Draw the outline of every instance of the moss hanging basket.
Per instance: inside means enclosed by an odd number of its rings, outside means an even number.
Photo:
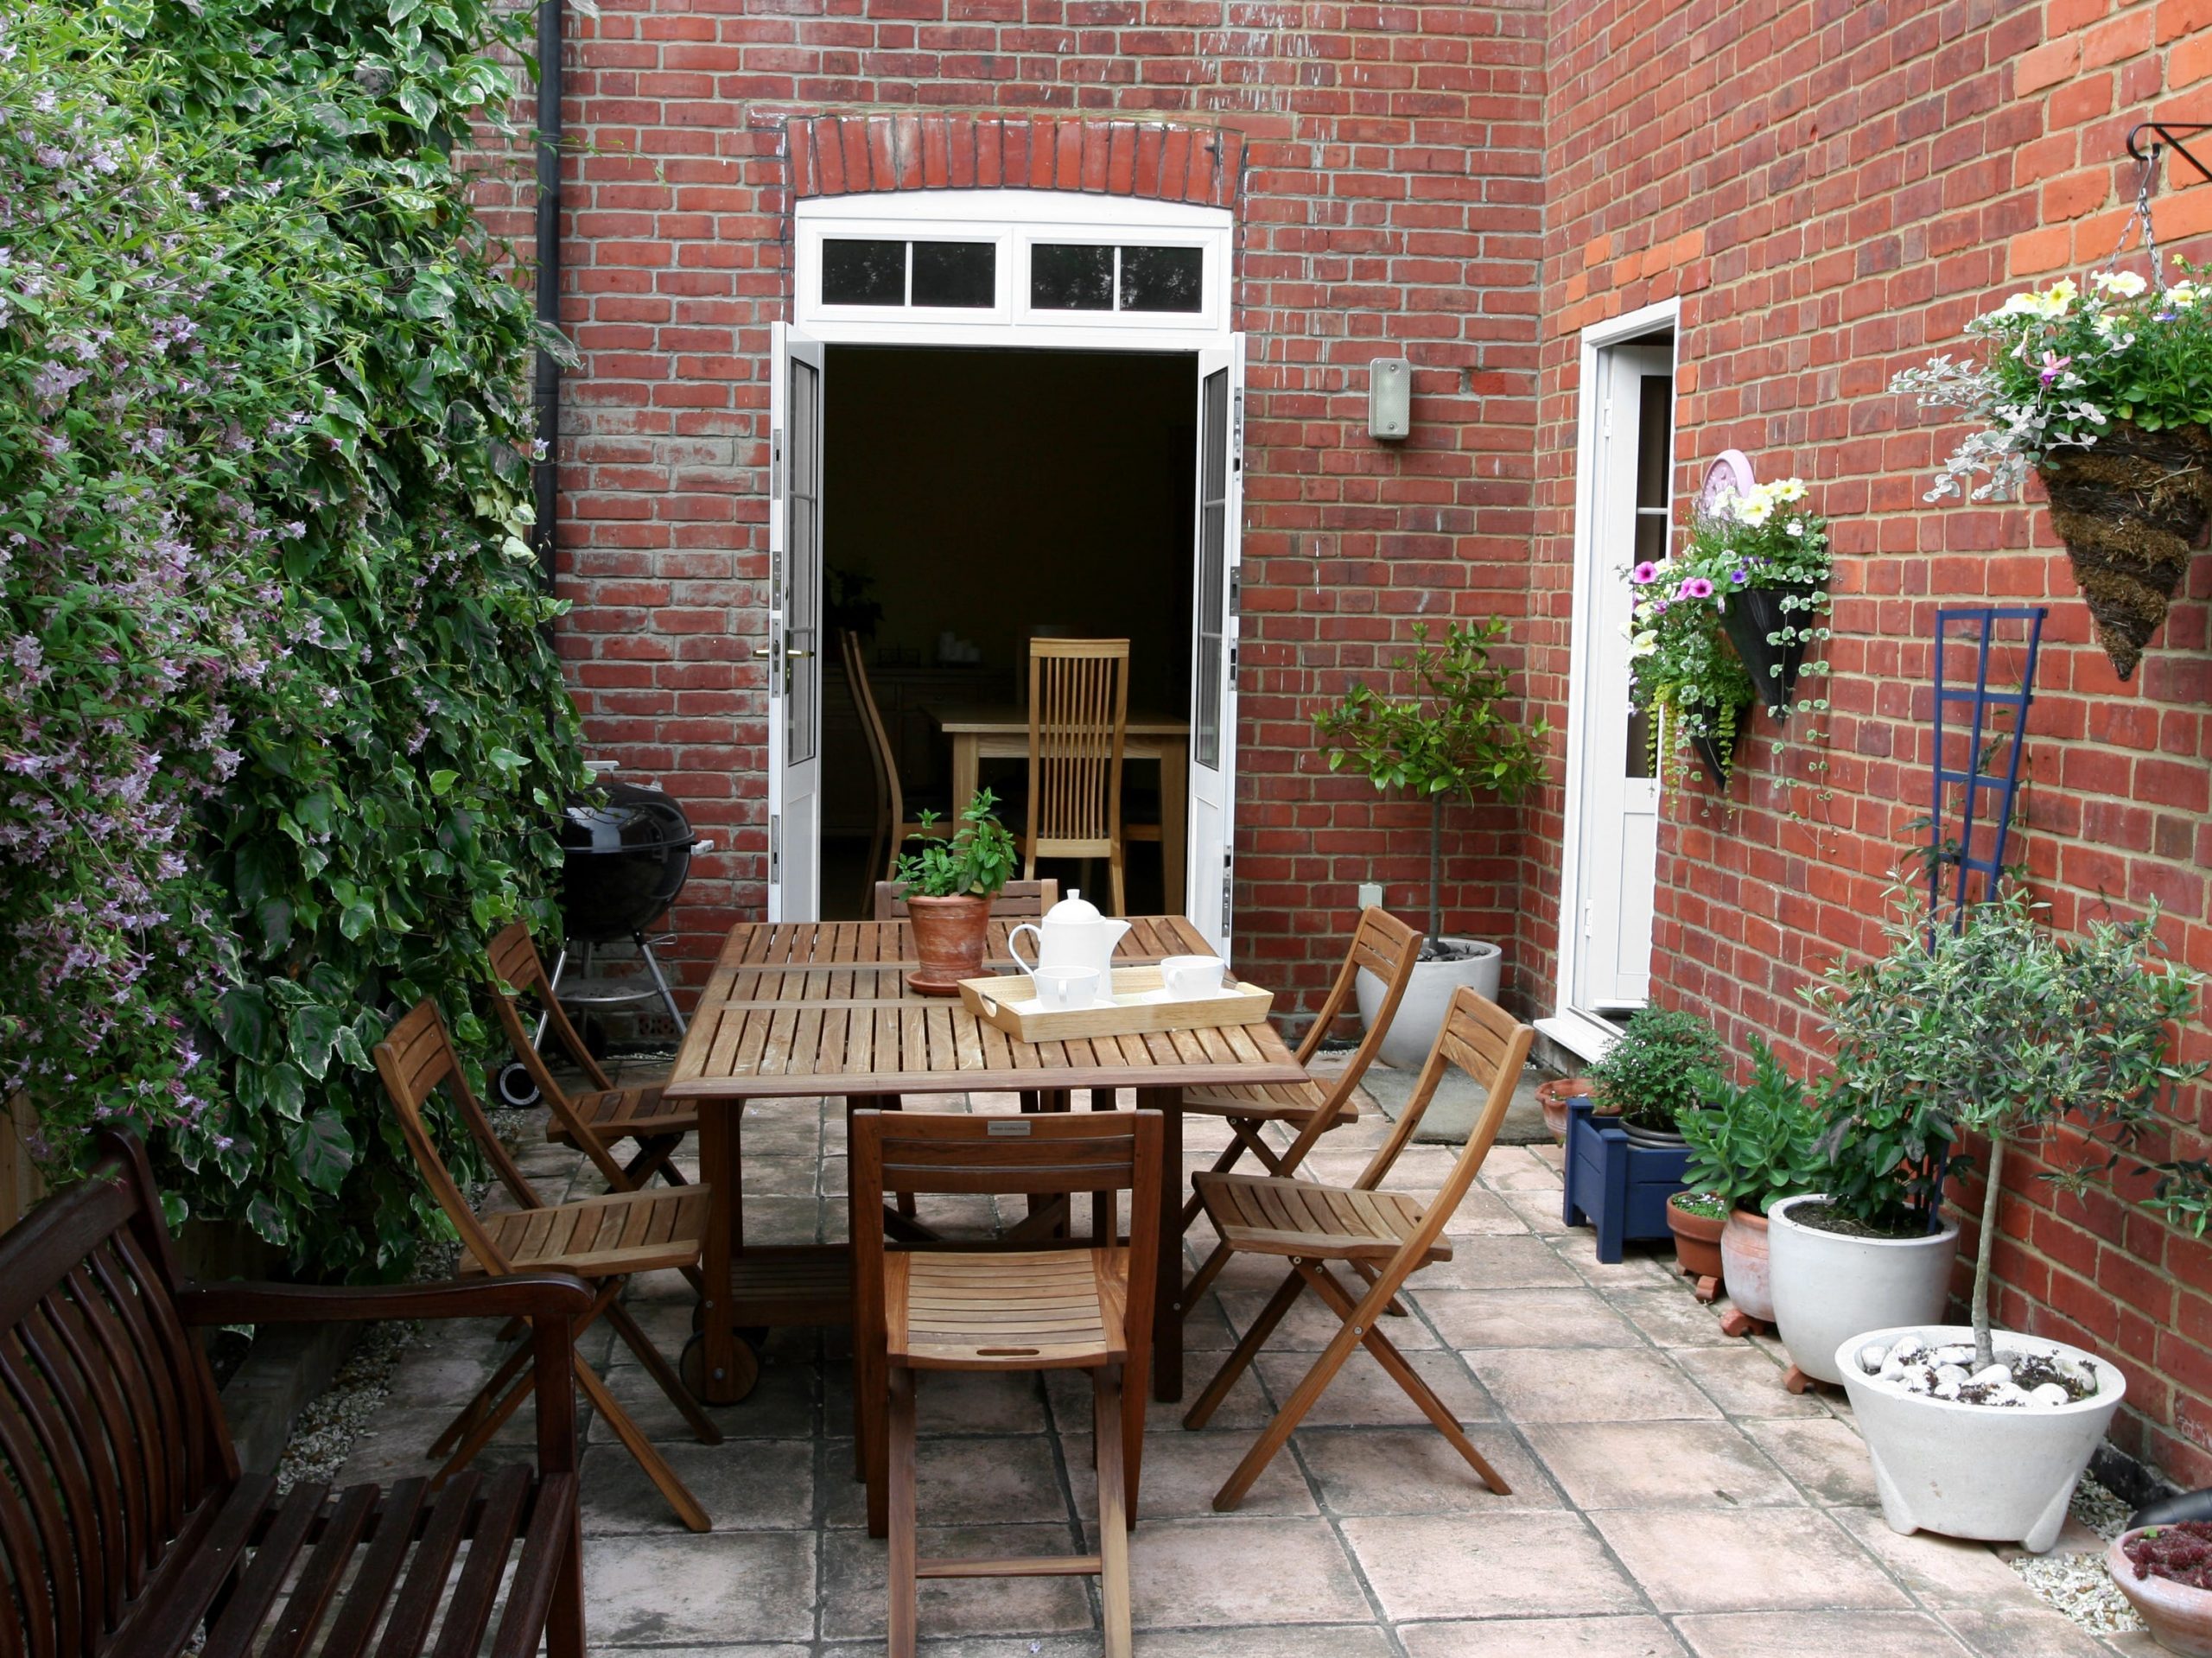
[[[2121,680],[2131,679],[2145,645],[2162,623],[2187,571],[2191,550],[2212,514],[2212,431],[2196,425],[2150,431],[2125,422],[2113,423],[2091,448],[2054,450],[2037,468],[2048,492],[2053,524],[2068,548],[2075,578],[2094,620],[2099,638]]]

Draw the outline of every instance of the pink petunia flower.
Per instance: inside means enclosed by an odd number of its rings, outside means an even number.
[[[1713,584],[1709,579],[1700,576],[1688,578],[1683,583],[1681,589],[1681,596],[1690,599],[1702,599],[1711,597],[1714,591]]]
[[[1631,580],[1638,585],[1648,585],[1656,579],[1658,573],[1656,565],[1653,562],[1647,561],[1637,565],[1631,572]]]

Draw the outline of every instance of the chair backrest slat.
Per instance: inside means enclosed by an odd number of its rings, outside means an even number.
[[[1322,1134],[1335,1126],[1340,1111],[1376,1058],[1411,980],[1423,942],[1422,934],[1377,906],[1363,909],[1349,950],[1327,994],[1297,1049],[1295,1058],[1301,1065],[1313,1060],[1334,1020],[1352,1003],[1360,971],[1372,972],[1384,981],[1385,994],[1359,1045],[1332,1082],[1325,1101],[1306,1121],[1287,1153],[1287,1166],[1296,1168]]]
[[[494,1013],[517,1058],[570,1138],[618,1191],[633,1189],[635,1182],[590,1127],[533,1042],[515,993],[534,995],[546,1019],[546,1028],[594,1091],[612,1089],[613,1083],[552,994],[550,979],[524,924],[518,919],[496,935],[486,949],[493,975],[492,996]]]
[[[1126,736],[1128,639],[1033,638],[1030,643],[1029,788],[1026,854],[1032,858],[1051,843],[1077,843],[1100,851],[1119,832],[1123,748]]]
[[[1012,880],[993,898],[989,913],[994,918],[1014,919],[1038,918],[1058,901],[1059,889],[1057,879],[1042,879],[1031,880]],[[880,880],[874,883],[873,919],[880,922],[906,919],[909,912],[902,883],[893,880]]]

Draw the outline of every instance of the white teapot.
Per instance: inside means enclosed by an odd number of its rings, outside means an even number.
[[[1115,948],[1131,928],[1127,921],[1103,917],[1096,907],[1072,889],[1044,916],[1039,924],[1022,924],[1010,931],[1007,946],[1016,962],[1033,975],[1041,968],[1063,968],[1096,970],[1102,993],[1110,985],[1111,962]],[[1022,959],[1016,941],[1026,932],[1036,938],[1036,960]]]

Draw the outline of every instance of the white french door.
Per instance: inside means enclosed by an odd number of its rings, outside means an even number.
[[[770,704],[768,723],[769,856],[766,914],[771,921],[818,919],[820,891],[820,756],[823,663],[821,619],[823,575],[822,495],[823,344],[780,322],[772,325],[770,423],[770,592],[767,640],[758,653],[766,659]]]
[[[1233,856],[1238,589],[1241,548],[1244,336],[1235,334],[1226,346],[1198,353],[1197,478],[1185,914],[1221,955],[1227,956],[1233,906]]]
[[[1592,520],[1580,578],[1589,584],[1581,676],[1586,730],[1581,745],[1581,810],[1579,815],[1579,914],[1566,918],[1580,932],[1572,953],[1571,1006],[1594,1014],[1643,1006],[1650,981],[1660,782],[1653,759],[1649,717],[1633,711],[1630,569],[1666,556],[1671,530],[1673,358],[1671,344],[1632,343],[1602,350],[1592,391],[1599,399],[1590,502]]]

